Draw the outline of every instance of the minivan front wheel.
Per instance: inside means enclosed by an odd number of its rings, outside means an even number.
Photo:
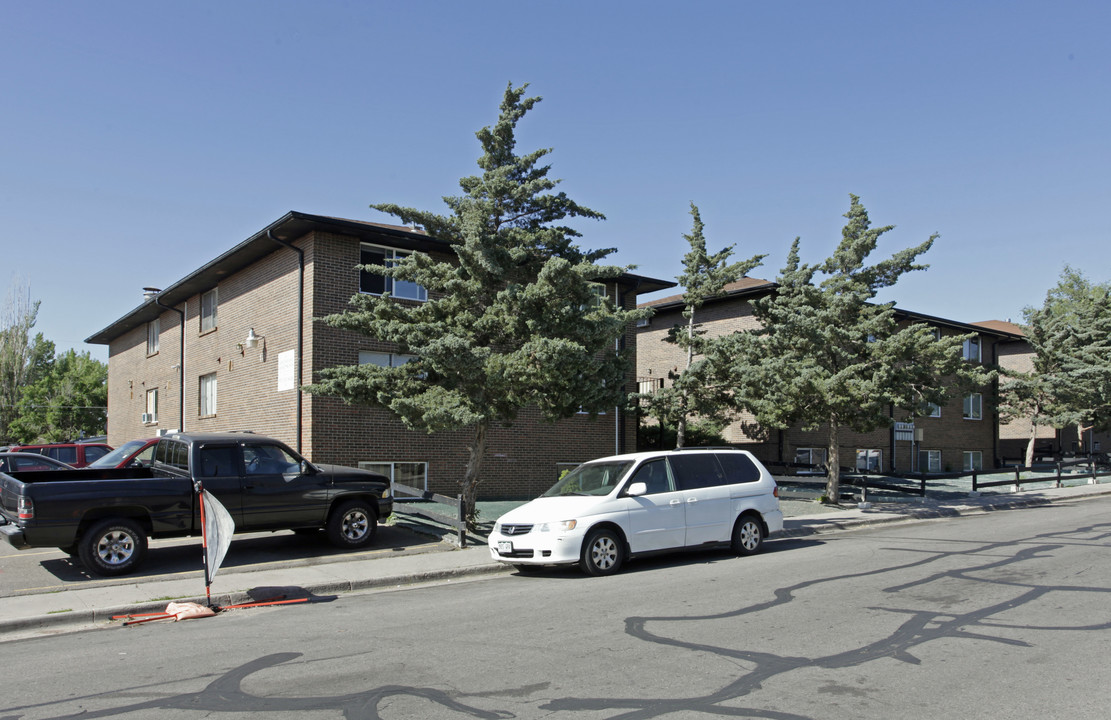
[[[751,514],[745,514],[738,518],[734,527],[731,542],[732,549],[736,554],[744,556],[755,554],[761,549],[764,537],[763,526],[757,517]]]
[[[583,571],[592,576],[599,576],[612,575],[619,570],[624,560],[625,552],[623,543],[618,534],[611,530],[603,528],[591,532],[587,537],[583,545],[580,564]]]

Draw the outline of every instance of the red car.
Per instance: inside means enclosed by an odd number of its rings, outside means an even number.
[[[110,453],[113,449],[110,445],[99,443],[55,443],[51,444],[28,445],[14,446],[9,450],[13,452],[34,453],[55,459],[75,468],[82,468]]]
[[[146,467],[150,466],[154,451],[159,438],[148,438],[150,439],[129,441],[87,466],[91,468],[111,468]]]

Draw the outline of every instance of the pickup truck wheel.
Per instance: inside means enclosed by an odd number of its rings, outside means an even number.
[[[377,515],[372,504],[362,500],[351,500],[336,507],[329,518],[326,530],[330,542],[337,547],[351,549],[364,547],[372,541],[376,533],[377,525]]]
[[[142,561],[147,551],[147,538],[141,526],[133,520],[125,519],[110,519],[95,524],[87,531],[79,542],[78,550],[81,561],[89,571],[97,575],[110,576],[123,575],[134,571]]]

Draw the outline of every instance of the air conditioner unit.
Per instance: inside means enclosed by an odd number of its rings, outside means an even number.
[[[152,415],[148,413],[141,413],[141,423],[145,423],[144,424],[152,422]]]

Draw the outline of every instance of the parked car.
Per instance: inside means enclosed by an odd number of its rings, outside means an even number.
[[[627,558],[650,553],[729,543],[737,554],[748,555],[759,551],[766,536],[783,528],[777,485],[765,467],[746,450],[693,448],[680,450],[639,453],[604,458],[580,465],[537,499],[507,513],[497,520],[488,541],[492,558],[526,571],[540,565],[577,564],[590,575],[608,575],[617,572]]]
[[[378,520],[391,514],[393,503],[389,478],[366,470],[311,463],[277,440],[246,433],[172,433],[159,438],[151,467],[89,468],[50,473],[0,473],[0,538],[15,548],[56,547],[79,557],[87,571],[109,577],[133,572],[143,562],[150,538],[199,536],[202,530],[197,484],[220,500],[235,523],[235,533],[288,529],[307,534],[323,529],[330,543],[344,549],[361,549],[374,541]]]
[[[110,445],[103,443],[55,443],[51,444],[41,444],[13,446],[10,451],[29,453],[35,453],[61,461],[75,468],[83,468],[113,450]]]
[[[149,467],[153,459],[154,451],[158,441],[158,437],[141,440],[133,440],[127,442],[91,463],[86,467],[93,468],[114,468],[137,467]]]
[[[73,467],[55,459],[34,453],[0,452],[0,472],[55,470],[74,469]]]

